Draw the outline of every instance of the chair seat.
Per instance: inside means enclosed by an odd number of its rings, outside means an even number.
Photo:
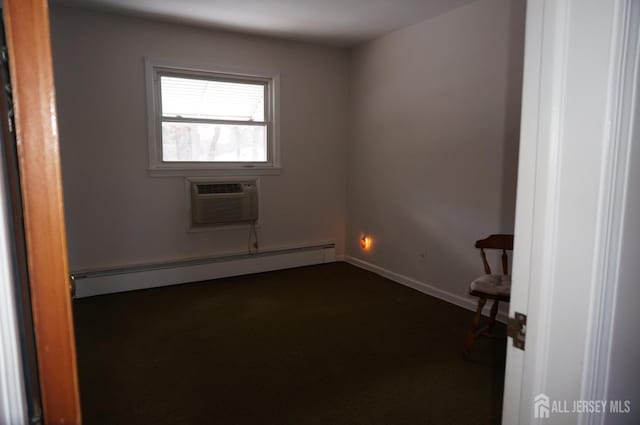
[[[509,297],[511,288],[511,275],[487,274],[479,277],[472,281],[470,285],[470,292],[473,294],[478,293],[496,297]]]

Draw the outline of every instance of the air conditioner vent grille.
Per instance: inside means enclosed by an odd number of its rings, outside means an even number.
[[[191,195],[190,203],[191,211],[191,228],[254,222],[258,219],[259,210],[257,180],[238,180],[223,182],[189,182]]]
[[[197,186],[198,194],[209,194],[232,193],[241,193],[242,189],[241,185],[236,183],[217,183],[213,184],[198,184]]]

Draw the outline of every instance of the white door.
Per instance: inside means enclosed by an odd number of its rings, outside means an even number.
[[[629,65],[637,62],[639,0],[529,0],[527,10],[522,120],[516,213],[512,300],[510,306],[510,318],[517,312],[527,314],[526,345],[524,352],[508,343],[503,416],[503,425],[593,423],[595,416],[574,411],[573,401],[595,398],[605,386],[597,377],[603,370],[600,356],[606,335],[600,330],[610,321],[606,292],[616,281],[611,271],[620,257],[615,248],[621,227],[616,225],[623,213],[619,198],[628,190],[627,154],[632,142],[632,121],[624,117],[636,104],[631,88],[638,79],[637,68]],[[540,394],[538,409],[534,409],[534,399]]]

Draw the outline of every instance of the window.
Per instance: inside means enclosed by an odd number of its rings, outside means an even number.
[[[147,61],[147,88],[148,94],[150,171],[154,174],[190,175],[207,174],[271,174],[279,169],[277,130],[277,76],[262,73],[232,72],[221,70],[203,70],[199,68],[169,66]]]

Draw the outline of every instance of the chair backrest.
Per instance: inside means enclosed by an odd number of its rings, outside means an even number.
[[[485,249],[502,250],[502,267],[504,276],[508,274],[508,260],[507,251],[513,251],[513,235],[509,234],[495,234],[483,239],[475,242],[475,247],[480,249],[484,268],[486,274],[491,274],[491,270],[486,258]]]

